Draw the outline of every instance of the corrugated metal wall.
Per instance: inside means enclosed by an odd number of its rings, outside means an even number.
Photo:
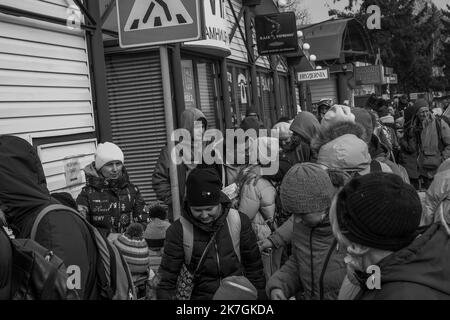
[[[68,27],[26,18],[0,14],[0,134],[15,134],[23,136],[28,135],[32,137],[46,137],[89,132],[95,132],[89,73],[88,55],[85,32],[80,30],[70,30]],[[2,0],[1,4],[21,9],[62,18],[68,18],[68,6],[72,1],[51,1],[24,0],[20,1]]]
[[[330,74],[330,78],[325,80],[317,80],[309,82],[310,87],[311,97],[312,103],[316,103],[322,99],[327,98],[332,98],[336,104],[338,100],[337,98],[338,96],[337,89],[337,83],[336,76]]]
[[[166,145],[166,131],[162,82],[159,54],[148,52],[144,53],[133,53],[110,55],[106,56],[107,81],[113,139],[122,149],[125,155],[125,164],[130,176],[131,181],[139,187],[146,201],[152,201],[157,200],[152,188],[152,174],[161,149]]]

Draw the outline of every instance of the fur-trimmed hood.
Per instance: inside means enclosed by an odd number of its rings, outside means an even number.
[[[320,131],[319,136],[312,140],[311,144],[311,148],[317,153],[318,153],[321,147],[326,144],[345,134],[352,134],[361,139],[367,142],[366,132],[364,128],[361,124],[357,123],[347,122],[339,122],[329,126],[327,129]]]

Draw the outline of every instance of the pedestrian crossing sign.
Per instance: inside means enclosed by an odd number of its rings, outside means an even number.
[[[202,37],[201,26],[201,0],[116,0],[118,20],[119,40],[120,47],[125,48],[145,46],[151,46],[181,42],[198,40]]]

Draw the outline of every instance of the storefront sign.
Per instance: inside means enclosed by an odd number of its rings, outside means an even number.
[[[201,0],[116,0],[117,13],[118,17],[119,45],[123,48],[157,45],[197,40],[201,38]]]
[[[382,66],[380,65],[373,65],[369,66],[355,67],[354,72],[354,76],[356,84],[356,85],[377,84],[382,84],[383,82],[383,73]]]
[[[395,74],[391,74],[389,77],[389,83],[392,84],[398,84],[398,78],[397,74],[393,73]]]
[[[255,17],[255,24],[258,53],[261,55],[271,55],[292,52],[296,52],[299,50],[297,34],[295,14],[292,12],[281,13],[264,15],[259,15]]]
[[[315,80],[328,79],[329,77],[329,69],[319,69],[321,70],[317,70],[305,72],[298,72],[297,75],[297,80],[300,81],[310,81]]]
[[[186,107],[196,107],[195,92],[194,82],[193,65],[191,60],[181,60],[182,73],[183,81],[184,96],[185,104]]]
[[[64,167],[66,183],[66,186],[70,186],[77,185],[82,183],[82,178],[80,164],[78,157],[75,157],[71,158],[66,158],[64,161]]]
[[[213,55],[227,56],[231,54],[228,29],[227,8],[225,4],[226,0],[208,0],[203,2],[204,6],[204,30],[205,40],[195,41],[185,43],[185,45],[189,46],[205,48],[205,50],[214,50]],[[222,51],[220,53],[216,50]]]

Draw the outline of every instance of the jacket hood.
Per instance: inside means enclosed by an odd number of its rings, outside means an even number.
[[[314,151],[318,152],[322,146],[330,142],[343,135],[347,134],[351,134],[365,141],[366,141],[365,136],[365,129],[361,124],[349,122],[339,122],[332,125],[325,130],[322,130],[318,136],[314,139],[313,139],[311,143],[311,147]]]
[[[116,180],[107,181],[104,177],[100,176],[98,172],[95,167],[95,162],[90,163],[92,164],[87,165],[84,169],[85,174],[86,178],[86,185],[91,186],[97,189],[101,189],[107,187],[114,187],[123,188],[129,184],[129,177],[124,165],[122,168],[122,176]]]
[[[374,129],[373,117],[371,113],[367,110],[363,108],[354,108],[353,107],[352,112],[355,116],[355,122],[360,124],[365,128],[366,132],[365,137],[366,135],[366,139],[363,139],[368,143],[370,140],[371,134],[373,133]]]
[[[207,127],[207,121],[205,116],[203,112],[196,108],[186,108],[188,109],[184,110],[181,116],[181,128],[187,129],[190,133],[192,138],[194,135],[194,122],[199,120],[203,122],[206,129]]]
[[[35,149],[26,141],[20,138],[13,136],[4,135],[0,137],[0,202],[6,205],[9,209],[5,212],[8,223],[20,229],[21,229],[25,218],[29,218],[31,214],[39,212],[42,207],[58,201],[52,199],[47,188],[44,171],[41,162]]]
[[[450,295],[450,287],[447,280],[450,279],[450,237],[441,224],[436,223],[427,228],[426,231],[419,236],[407,247],[388,256],[379,263],[381,274],[381,287],[384,283],[395,282],[410,282],[420,284],[441,292]]]
[[[194,218],[186,200],[184,203],[183,217],[184,217],[195,226],[203,230],[208,233],[213,233],[225,223],[229,211],[231,207],[231,202],[229,198],[223,193],[221,193],[221,199],[220,203],[222,204],[222,212],[220,216],[216,220],[209,224],[205,224]]]
[[[321,164],[333,169],[339,169],[345,171],[361,171],[369,167],[371,160],[367,145],[363,140],[352,134],[346,134],[322,146],[319,152],[317,163]]]
[[[302,137],[305,140],[309,142],[320,133],[320,124],[316,117],[312,113],[304,111],[296,115],[290,127],[291,131],[296,133]]]

